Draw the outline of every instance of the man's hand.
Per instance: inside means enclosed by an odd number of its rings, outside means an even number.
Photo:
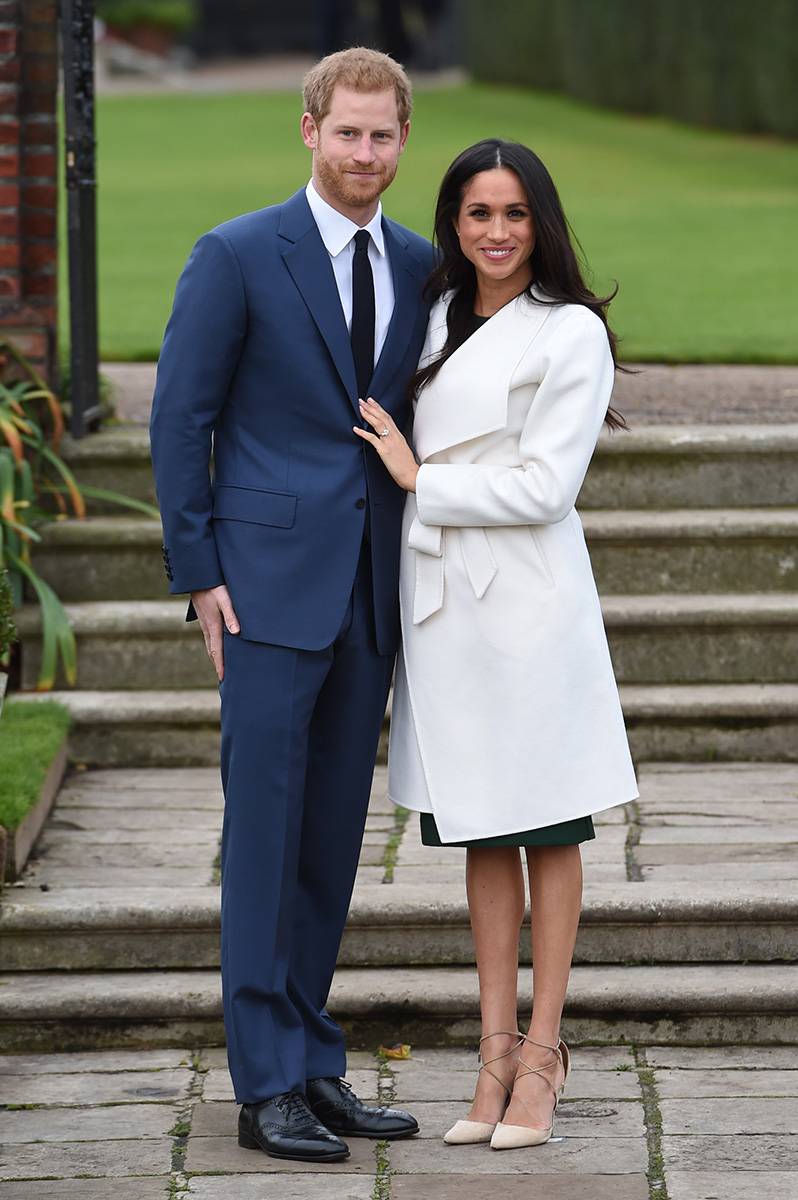
[[[239,624],[226,586],[221,585],[216,587],[192,592],[191,597],[203,634],[207,652],[215,668],[219,681],[223,679],[224,672],[223,649],[223,625],[232,634],[239,634]]]

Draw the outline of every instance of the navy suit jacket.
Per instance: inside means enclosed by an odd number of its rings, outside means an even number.
[[[352,424],[362,425],[350,342],[331,263],[302,189],[283,204],[236,217],[199,238],[179,280],[160,356],[150,426],[153,467],[164,532],[164,563],[173,594],[227,584],[245,639],[311,650],[330,645],[342,625],[358,562],[365,521],[369,519],[377,642],[381,654],[393,653],[398,641],[398,567],[404,494],[389,476],[373,447],[353,434]],[[432,265],[432,248],[425,239],[383,217],[383,226],[395,290],[395,308],[369,391],[404,428],[409,414],[406,392],[422,348],[428,313],[421,290]],[[186,620],[196,616],[190,603]]]

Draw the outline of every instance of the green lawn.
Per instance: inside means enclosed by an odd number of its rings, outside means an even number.
[[[796,212],[798,205],[798,145],[731,135],[587,108],[567,98],[512,89],[472,86],[418,94],[413,132],[397,178],[385,200],[389,215],[428,235],[437,183],[452,157],[468,144],[490,134],[521,140],[532,146],[549,166],[594,273],[596,290],[621,283],[611,314],[628,360],[798,362]],[[307,181],[310,159],[298,136],[299,101],[293,94],[102,98],[98,106],[101,323],[102,354],[111,359],[156,357],[177,275],[196,236],[235,214],[281,200]]]
[[[65,707],[54,701],[16,702],[12,699],[5,702],[0,720],[0,760],[2,767],[0,774],[0,824],[8,829],[15,829],[39,798],[41,787],[55,755],[70,725],[70,714]]]

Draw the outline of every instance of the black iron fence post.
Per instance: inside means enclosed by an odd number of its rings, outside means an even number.
[[[60,0],[60,24],[63,64],[69,281],[71,434],[79,438],[100,421],[98,382],[96,212],[94,101],[94,0]]]

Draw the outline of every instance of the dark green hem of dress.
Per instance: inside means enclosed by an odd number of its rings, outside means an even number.
[[[592,819],[590,815],[535,829],[502,835],[466,841],[445,843],[441,841],[433,813],[420,812],[420,823],[422,844],[426,846],[442,846],[447,845],[465,847],[473,846],[488,847],[515,846],[554,846],[576,844],[596,838]]]

